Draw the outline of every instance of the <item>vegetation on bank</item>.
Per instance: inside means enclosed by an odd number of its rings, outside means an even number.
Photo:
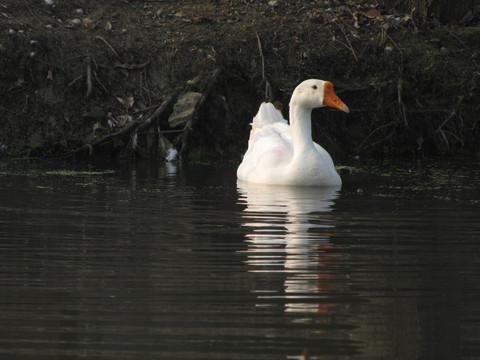
[[[350,114],[322,110],[314,112],[314,138],[337,158],[355,155],[373,156],[466,154],[480,156],[478,113],[480,89],[480,29],[474,8],[452,24],[440,23],[441,18],[426,10],[419,14],[413,0],[410,8],[396,8],[388,1],[371,3],[364,1],[246,1],[242,0],[200,2],[189,0],[173,2],[129,1],[120,2],[79,0],[74,2],[53,2],[1,1],[0,22],[0,156],[122,156],[157,156],[172,145],[186,157],[239,159],[246,146],[250,122],[265,94],[265,85],[268,81],[287,118],[289,96],[296,84],[307,78],[324,78],[333,82],[339,95],[352,110]],[[196,121],[174,128],[168,121],[173,105],[157,111],[173,95],[192,91],[206,95],[205,102],[195,112]],[[215,79],[213,88],[209,86],[216,69],[222,70]],[[183,138],[188,133],[188,147]]]

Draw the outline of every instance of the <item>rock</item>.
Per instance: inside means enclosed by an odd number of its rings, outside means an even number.
[[[110,32],[112,29],[112,25],[110,21],[107,21],[104,27],[104,30],[108,32]]]
[[[196,92],[189,92],[179,96],[178,100],[174,106],[173,111],[168,120],[171,128],[175,128],[186,124],[186,123],[194,113],[195,107],[202,95]]]
[[[45,0],[44,2],[46,6],[50,8],[54,8],[56,6],[53,0]]]
[[[76,18],[74,19],[73,19],[69,21],[70,25],[77,26],[81,25],[82,23],[82,21],[80,19]]]

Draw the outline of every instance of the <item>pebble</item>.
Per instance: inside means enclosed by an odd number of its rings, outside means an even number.
[[[110,21],[107,21],[104,27],[104,29],[108,32],[112,30],[112,25]]]

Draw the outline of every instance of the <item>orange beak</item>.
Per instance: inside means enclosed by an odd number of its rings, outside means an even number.
[[[332,83],[328,81],[326,81],[324,85],[324,94],[323,103],[326,107],[327,106],[341,110],[347,113],[349,113],[349,109],[347,105],[344,104],[334,92],[334,88]]]

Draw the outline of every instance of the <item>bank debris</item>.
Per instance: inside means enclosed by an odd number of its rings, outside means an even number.
[[[149,156],[161,157],[165,158],[171,148],[180,148],[180,156],[187,153],[190,133],[194,131],[194,127],[199,118],[199,113],[222,70],[217,67],[211,74],[205,87],[201,93],[176,91],[160,104],[150,116],[146,117],[141,113],[135,120],[131,118],[127,124],[124,123],[122,129],[107,135],[73,151],[72,156],[93,155],[96,151],[105,154],[105,149],[99,149],[108,146],[108,153],[117,153],[122,150],[122,157],[127,157],[138,152],[142,156],[147,156],[141,151],[150,150]],[[162,129],[160,117],[167,117],[170,127]],[[147,139],[140,142],[148,146],[139,147],[139,136]],[[132,99],[126,107],[130,108],[134,104]],[[125,105],[123,98],[118,101]],[[170,107],[175,103],[173,111]],[[171,134],[176,135],[172,138]]]
[[[88,3],[0,1],[0,65],[1,69],[0,106],[2,121],[0,132],[0,153],[37,155],[54,154],[137,156],[162,156],[166,149],[173,147],[184,156],[192,149],[204,149],[217,158],[242,154],[248,134],[248,125],[264,97],[265,87],[271,90],[268,96],[286,109],[291,92],[300,81],[312,77],[332,80],[352,111],[348,116],[326,111],[322,122],[314,122],[314,137],[335,155],[449,154],[465,151],[479,153],[478,107],[480,88],[479,49],[480,31],[476,9],[467,10],[460,25],[442,25],[414,8],[404,11],[365,1],[254,1],[198,2],[185,0],[180,2],[134,1]],[[168,121],[176,100],[190,93],[190,112],[183,124]]]

